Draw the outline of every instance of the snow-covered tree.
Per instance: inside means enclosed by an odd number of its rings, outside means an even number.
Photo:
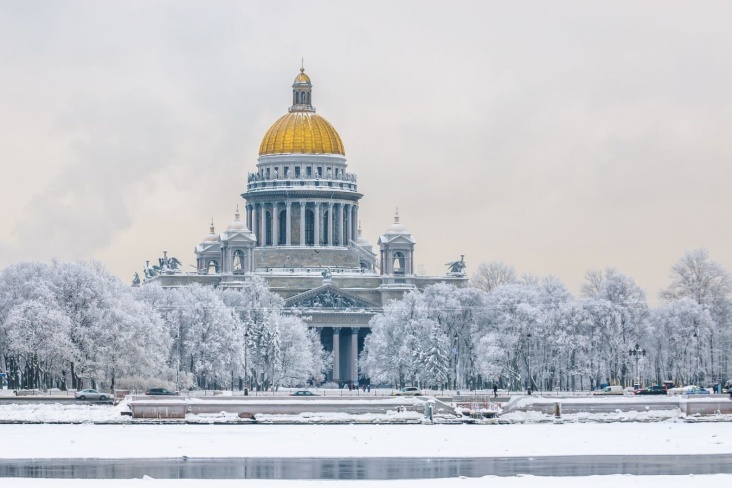
[[[487,263],[480,263],[470,280],[471,286],[482,290],[489,293],[499,286],[507,284],[512,284],[518,281],[516,273],[512,266],[500,261],[494,261]]]
[[[732,304],[729,299],[732,292],[732,275],[718,263],[711,260],[709,253],[706,249],[696,249],[686,253],[671,269],[671,284],[661,292],[661,298],[670,303],[675,300],[684,299],[691,300],[708,311],[712,324],[706,332],[703,327],[700,331],[695,330],[701,326],[695,318],[692,324],[699,352],[698,356],[700,375],[697,380],[712,383],[732,376],[732,365],[729,360],[729,348],[732,344]]]

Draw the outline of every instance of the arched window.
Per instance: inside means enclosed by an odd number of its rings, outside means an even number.
[[[268,210],[265,214],[265,237],[266,237],[264,245],[272,245],[272,214]]]
[[[405,273],[405,268],[406,260],[404,254],[400,252],[395,252],[394,257],[392,271],[394,275],[398,275],[403,276]]]
[[[278,231],[279,229],[278,244],[281,245],[286,245],[287,220],[286,215],[287,214],[285,210],[279,212]]]
[[[300,102],[300,92],[295,91],[295,104],[299,104]]]
[[[207,268],[207,274],[217,274],[219,271],[219,267],[218,262],[214,260],[210,260],[208,263]]]
[[[305,243],[309,246],[313,246],[315,241],[314,236],[314,212],[308,209],[306,212],[305,223]]]
[[[242,250],[237,250],[233,254],[232,267],[233,273],[242,273],[244,268],[244,255]]]

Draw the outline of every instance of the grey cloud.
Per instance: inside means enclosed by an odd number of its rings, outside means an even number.
[[[37,164],[23,147],[44,144],[41,134],[27,129],[45,108],[59,149],[58,160],[39,163],[39,171],[59,172],[51,183],[18,182],[32,196],[29,206],[11,216],[18,253],[1,260],[54,256],[87,257],[116,251],[125,232],[156,236],[156,243],[140,243],[139,256],[108,263],[113,271],[125,277],[154,248],[171,245],[157,240],[167,218],[154,208],[139,210],[134,206],[148,194],[164,200],[171,184],[176,191],[176,209],[187,217],[163,234],[183,250],[193,248],[188,236],[203,234],[208,218],[227,219],[256,160],[259,141],[269,125],[287,110],[291,82],[302,56],[315,85],[314,105],[339,131],[365,196],[361,217],[372,242],[389,223],[398,204],[405,223],[418,239],[417,260],[430,272],[443,272],[442,263],[464,253],[471,264],[499,258],[524,271],[556,274],[576,290],[586,268],[619,267],[653,293],[666,283],[668,268],[688,248],[707,246],[715,259],[732,268],[732,235],[709,217],[732,205],[725,183],[732,180],[728,135],[732,129],[732,108],[727,92],[732,80],[732,34],[727,25],[732,9],[728,3],[645,2],[460,3],[416,2],[322,3],[303,8],[300,2],[255,3],[135,2],[114,5],[93,3],[7,3],[0,7],[0,54],[6,74],[0,81],[0,108],[10,117],[24,118],[18,142],[0,145],[0,155],[21,165]]]

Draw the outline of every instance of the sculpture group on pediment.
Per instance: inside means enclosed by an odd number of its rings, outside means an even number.
[[[307,298],[296,304],[296,306],[304,308],[354,308],[359,305],[352,299],[348,297],[335,293],[330,290],[327,290],[312,297]]]

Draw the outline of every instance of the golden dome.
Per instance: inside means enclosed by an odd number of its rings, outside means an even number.
[[[296,77],[293,84],[304,83],[311,84],[311,81],[308,75],[304,73],[304,68],[300,68],[300,72]]]
[[[331,124],[324,118],[311,111],[294,111],[285,115],[274,123],[264,136],[260,146],[259,155],[282,154],[334,154],[345,155],[344,147],[340,137]],[[302,73],[297,76],[308,76]]]

